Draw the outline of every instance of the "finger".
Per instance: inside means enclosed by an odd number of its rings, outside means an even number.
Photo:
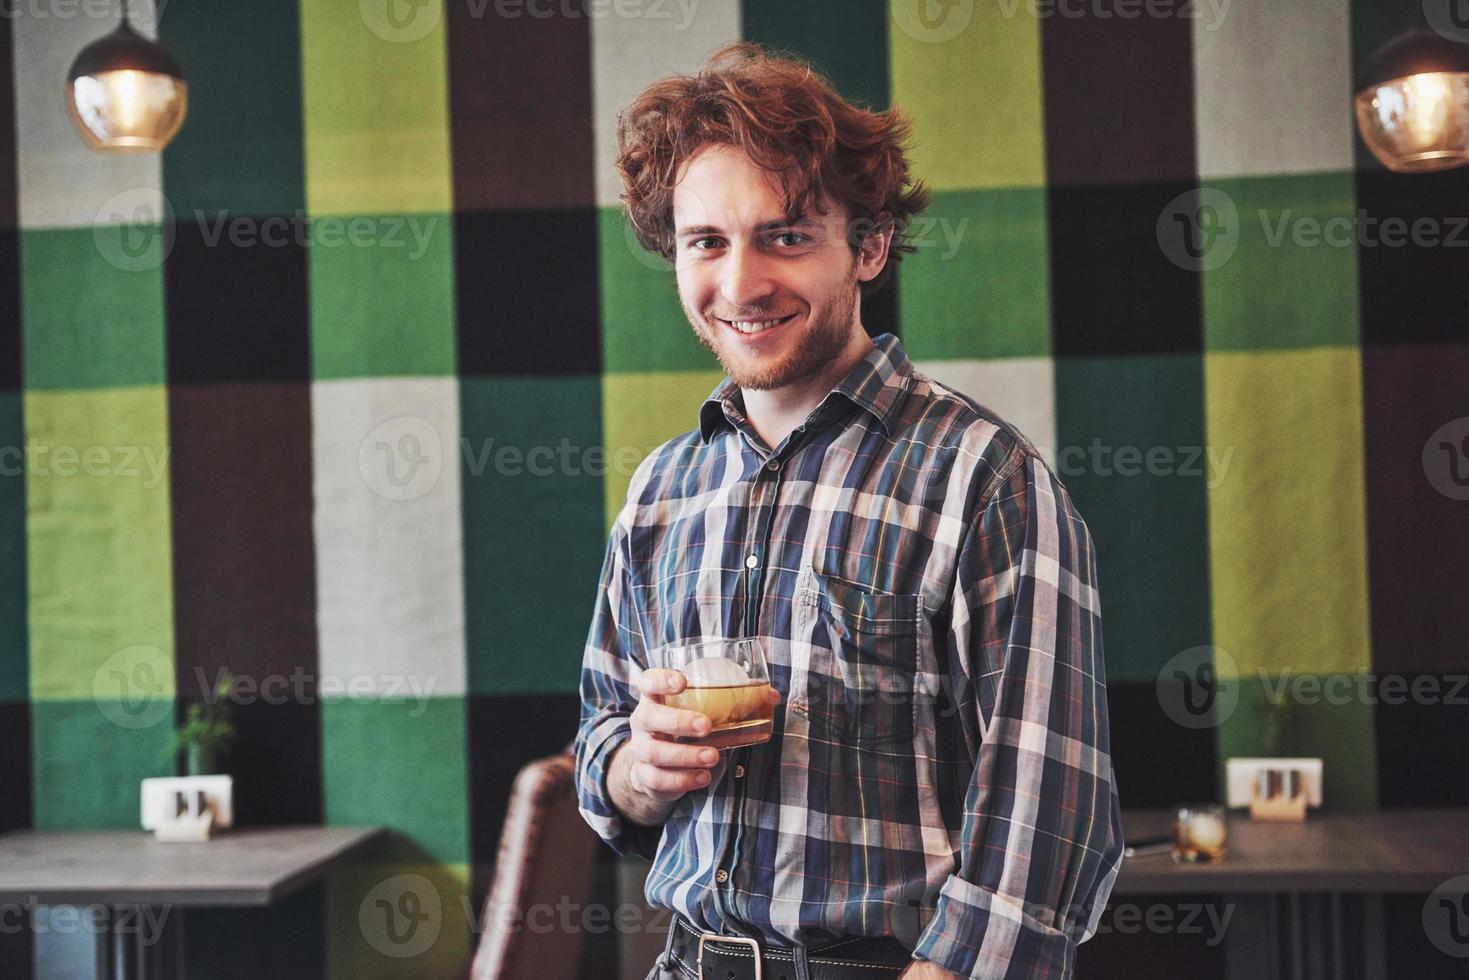
[[[704,713],[669,707],[656,702],[644,701],[633,711],[633,723],[647,731],[673,736],[702,737],[710,732],[710,720]]]
[[[682,770],[672,769],[662,769],[639,762],[636,767],[636,777],[645,792],[664,797],[680,796],[690,791],[708,786],[711,778],[710,771],[703,769]]]
[[[639,689],[643,695],[678,694],[686,688],[686,679],[683,673],[676,670],[660,668],[652,668],[642,672],[639,681]]]
[[[677,769],[710,768],[718,763],[719,754],[715,749],[652,739],[638,740],[635,749],[635,757],[640,761],[660,768]]]

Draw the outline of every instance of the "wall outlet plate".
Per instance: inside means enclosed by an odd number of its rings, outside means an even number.
[[[1249,806],[1253,789],[1261,772],[1267,769],[1299,771],[1309,807],[1318,807],[1322,805],[1323,760],[1319,758],[1231,758],[1226,761],[1227,787],[1227,805],[1232,808]]]
[[[141,781],[141,823],[144,830],[154,830],[169,819],[179,809],[181,793],[186,813],[195,814],[199,793],[204,794],[205,806],[213,814],[212,825],[214,829],[228,828],[233,824],[232,777],[227,775],[207,775],[199,776],[146,778]]]

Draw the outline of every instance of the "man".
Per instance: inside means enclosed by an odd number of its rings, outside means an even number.
[[[697,428],[660,446],[637,469],[610,538],[583,668],[577,775],[582,814],[615,849],[651,857],[647,899],[678,914],[652,978],[697,976],[739,977],[777,977],[1071,977],[1078,943],[1093,933],[1121,861],[1121,820],[1109,752],[1099,612],[1091,536],[1064,489],[1025,437],[981,405],[915,372],[895,336],[869,338],[859,315],[859,295],[881,284],[905,250],[904,223],[926,205],[926,190],[907,174],[902,117],[850,106],[806,66],[739,44],[718,52],[701,74],[654,83],[621,116],[618,159],[629,216],[642,244],[674,261],[680,299],[693,329],[729,375],[700,408]],[[755,636],[767,646],[777,698],[775,731],[768,743],[721,752],[673,740],[708,733],[709,718],[659,702],[686,685],[680,672],[647,668],[650,650],[676,641]]]

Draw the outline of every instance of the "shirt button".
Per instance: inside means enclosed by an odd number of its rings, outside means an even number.
[[[721,869],[717,871],[715,878],[717,882],[722,884],[727,882],[729,875],[727,870]]]
[[[745,562],[746,568],[753,569],[758,566],[758,556],[752,553],[753,554],[748,555]]]
[[[745,767],[742,765],[736,765],[734,769],[734,777],[737,779],[742,778],[745,774]]]
[[[780,467],[779,461],[775,459],[770,459],[766,464],[767,470],[774,471],[778,470]]]

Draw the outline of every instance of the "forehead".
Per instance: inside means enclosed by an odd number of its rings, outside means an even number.
[[[740,148],[715,143],[700,149],[683,164],[674,188],[673,203],[675,227],[710,226],[728,229],[749,228],[786,220],[782,186],[775,175],[760,167]],[[828,216],[834,213],[830,198],[825,195],[813,204]]]

